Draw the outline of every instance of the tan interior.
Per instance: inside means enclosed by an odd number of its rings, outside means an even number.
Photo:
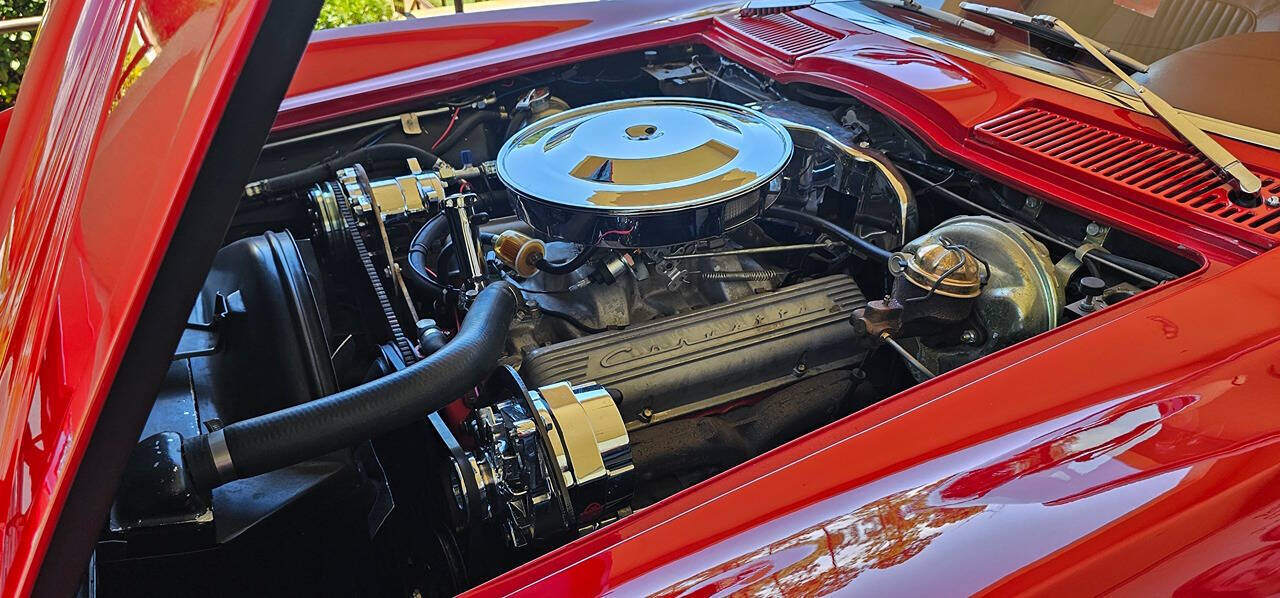
[[[1050,14],[1064,19],[1078,30],[1151,66],[1149,72],[1133,77],[1180,108],[1269,131],[1280,132],[1280,111],[1276,107],[1280,93],[1280,0],[976,0],[983,3],[1032,14]],[[960,0],[944,0],[939,7],[957,14],[966,14],[959,7]],[[1115,88],[1127,90],[1125,84],[1117,83]]]
[[[1136,4],[1156,5],[1155,16],[1150,17],[1114,2],[1067,0],[1030,0],[1022,10],[1030,14],[1051,14],[1065,19],[1078,30],[1090,32],[1091,36],[1141,61],[1151,63],[1176,52],[1216,38],[1257,31],[1280,31],[1280,0],[1148,0]]]

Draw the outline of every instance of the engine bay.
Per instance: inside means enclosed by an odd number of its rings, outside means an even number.
[[[125,475],[91,567],[98,593],[367,593],[423,596],[456,594],[777,447],[916,385],[1192,272],[1200,265],[1184,254],[999,182],[941,156],[901,124],[849,95],[807,84],[782,85],[697,45],[622,54],[494,82],[416,105],[270,139],[187,324],[167,377]]]

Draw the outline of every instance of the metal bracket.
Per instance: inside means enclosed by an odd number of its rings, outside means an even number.
[[[1021,208],[1021,212],[1032,220],[1037,219],[1044,204],[1043,200],[1032,196],[1027,196],[1024,201],[1023,207]]]
[[[1065,291],[1067,283],[1077,270],[1082,266],[1086,254],[1094,250],[1101,249],[1100,243],[1087,242],[1080,246],[1073,252],[1066,255],[1057,262],[1054,267],[1054,276],[1056,280],[1059,291],[1065,296]],[[1102,236],[1105,237],[1105,231]]]
[[[1109,226],[1100,224],[1095,222],[1090,222],[1086,227],[1085,232],[1086,236],[1084,240],[1086,244],[1091,244],[1100,247],[1104,244],[1110,230]]]
[[[399,115],[400,122],[403,132],[407,135],[417,135],[422,133],[422,129],[417,114],[412,112]]]

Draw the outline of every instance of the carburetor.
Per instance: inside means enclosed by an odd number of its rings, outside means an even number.
[[[508,545],[519,548],[535,541],[587,532],[629,513],[633,486],[633,465],[627,432],[611,394],[595,383],[571,385],[565,381],[529,391],[514,369],[504,365],[485,384],[466,424],[478,445],[454,466],[454,476],[470,476],[472,480],[455,479],[452,483],[459,520],[494,522],[504,528]]]

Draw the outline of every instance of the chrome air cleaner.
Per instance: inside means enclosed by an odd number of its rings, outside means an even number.
[[[772,203],[781,187],[781,173],[794,151],[790,135],[780,124],[758,112],[728,103],[694,98],[649,98],[616,101],[586,106],[559,113],[533,123],[505,142],[497,158],[497,172],[509,190],[516,214],[534,228],[550,237],[584,244],[611,247],[660,247],[713,237],[753,219]]]

